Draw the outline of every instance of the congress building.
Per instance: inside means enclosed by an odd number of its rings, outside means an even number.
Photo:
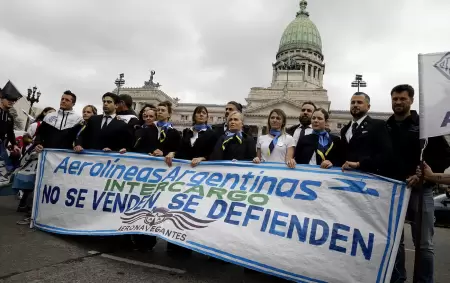
[[[302,0],[295,18],[286,28],[281,37],[279,48],[276,54],[275,61],[271,66],[272,80],[269,87],[252,87],[246,99],[247,103],[244,107],[245,124],[251,126],[253,136],[259,135],[265,132],[268,114],[272,109],[277,108],[283,109],[288,117],[287,126],[297,124],[301,106],[304,101],[312,101],[318,106],[329,110],[331,115],[329,126],[333,132],[337,132],[351,120],[349,109],[341,110],[330,110],[331,102],[328,97],[327,90],[322,87],[326,68],[322,51],[322,43],[320,34],[316,26],[311,20],[307,11],[307,1]],[[162,101],[169,100],[174,104],[174,111],[171,121],[177,129],[181,130],[192,125],[192,112],[199,103],[185,103],[176,98],[171,97],[162,90],[160,84],[154,82],[154,71],[152,71],[150,78],[142,87],[124,87],[120,88],[120,94],[129,94],[134,100],[133,108],[138,113],[145,103],[157,104]],[[223,104],[200,104],[208,107],[210,124],[220,123],[224,122],[225,100]],[[390,113],[370,112],[371,117],[385,120],[389,117]]]

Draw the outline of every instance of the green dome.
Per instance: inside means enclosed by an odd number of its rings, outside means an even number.
[[[278,52],[280,53],[287,50],[296,49],[309,49],[317,52],[322,54],[322,43],[320,34],[316,26],[309,18],[309,14],[306,10],[307,2],[303,0],[300,3],[300,10],[297,14],[297,16],[288,26],[285,30],[282,36]]]

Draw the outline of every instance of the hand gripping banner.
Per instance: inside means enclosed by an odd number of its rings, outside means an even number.
[[[409,195],[404,183],[376,176],[352,172],[344,173],[338,168],[326,170],[307,165],[291,169],[282,164],[270,163],[256,164],[240,162],[205,162],[194,168],[190,167],[190,161],[176,160],[170,168],[159,158],[130,153],[122,155],[114,153],[88,152],[81,154],[60,150],[45,150],[39,158],[32,226],[49,232],[74,235],[105,235],[138,234],[152,235],[192,250],[262,272],[299,282],[389,282],[403,226]]]

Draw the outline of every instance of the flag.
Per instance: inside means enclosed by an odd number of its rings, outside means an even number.
[[[450,134],[450,52],[442,52],[444,53],[423,54],[419,54],[419,88],[420,100],[419,104],[420,110],[420,138],[425,138],[445,135]]]

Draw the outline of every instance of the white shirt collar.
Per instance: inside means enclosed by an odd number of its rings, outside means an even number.
[[[103,118],[107,116],[111,117],[113,120],[116,116],[115,112],[114,114],[110,114],[110,115],[103,114]]]
[[[366,115],[357,120],[356,121],[352,120],[352,124],[355,123],[357,123],[358,127],[362,122],[363,120],[364,122],[364,119],[369,115]]]

